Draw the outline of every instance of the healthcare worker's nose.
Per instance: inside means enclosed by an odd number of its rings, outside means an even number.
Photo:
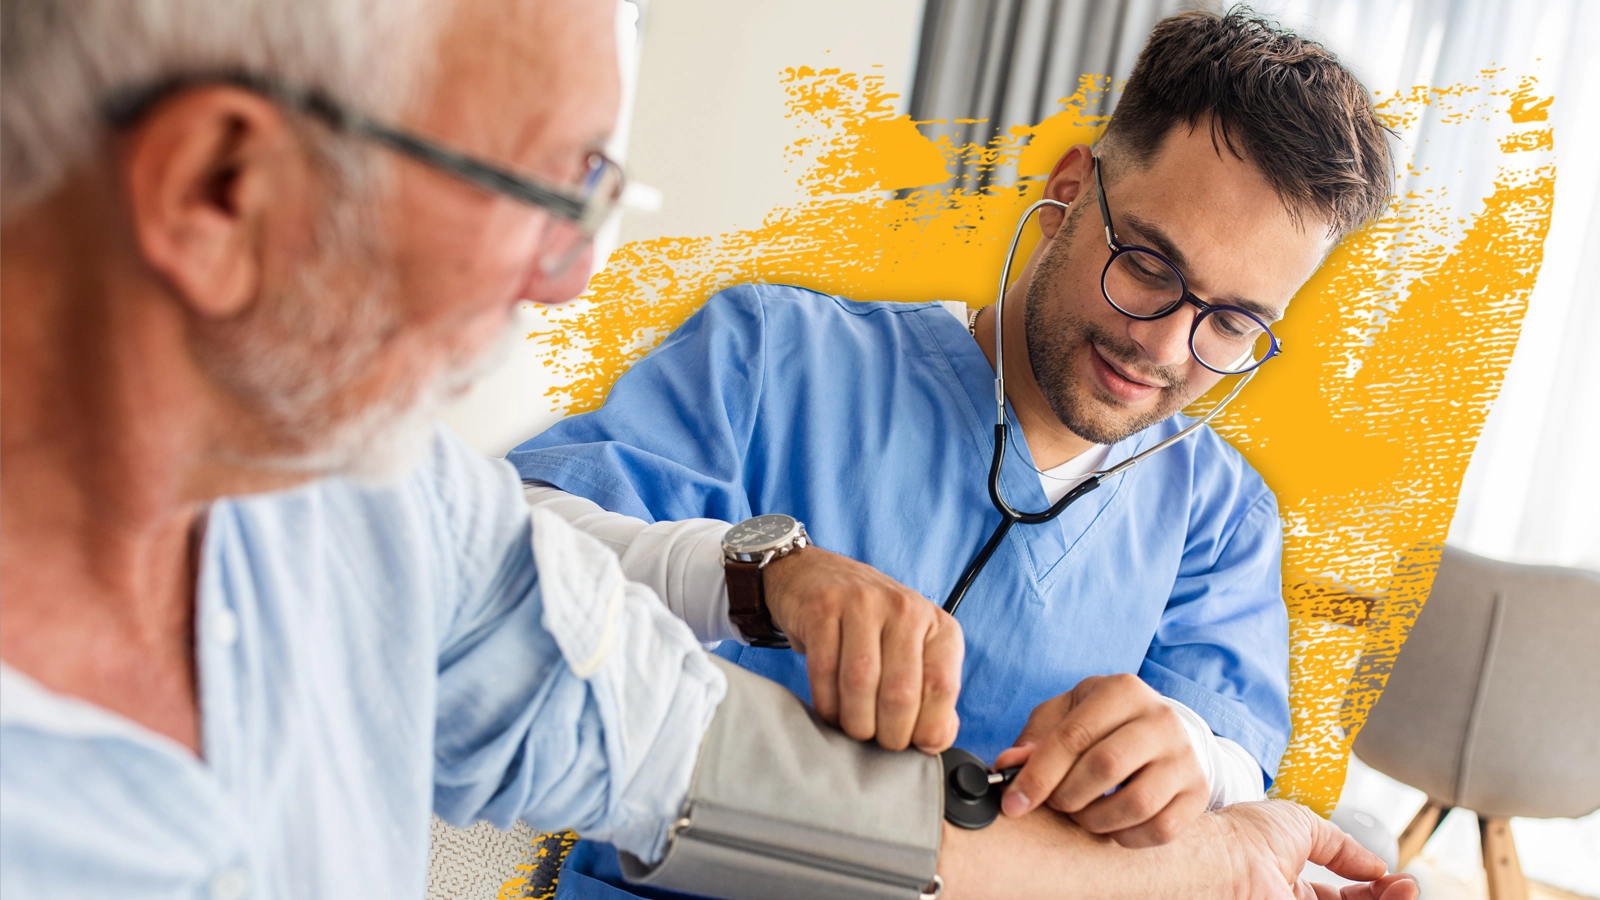
[[[1186,303],[1182,308],[1160,319],[1148,320],[1130,320],[1128,326],[1128,336],[1139,348],[1146,362],[1152,367],[1181,367],[1190,359],[1189,334],[1197,311]]]

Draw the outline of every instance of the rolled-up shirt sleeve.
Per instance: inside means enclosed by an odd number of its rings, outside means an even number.
[[[457,583],[445,586],[456,602],[442,606],[435,747],[434,808],[443,820],[462,826],[485,819],[504,829],[518,818],[546,831],[567,828],[613,843],[648,861],[660,858],[670,823],[680,814],[703,736],[726,689],[725,677],[707,658],[692,632],[643,586],[627,581],[611,551],[552,513],[528,509],[510,467],[476,459],[462,461],[463,471],[441,480],[442,540],[454,542],[464,563]]]

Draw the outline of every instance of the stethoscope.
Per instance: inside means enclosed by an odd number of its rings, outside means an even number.
[[[1161,442],[1106,469],[1094,471],[1048,508],[1038,512],[1020,512],[1010,505],[1002,493],[1000,481],[1006,445],[1009,440],[1009,422],[1006,411],[1005,374],[1003,351],[1003,306],[1013,260],[1018,243],[1029,220],[1036,211],[1048,206],[1068,211],[1068,204],[1051,199],[1041,199],[1025,211],[1010,243],[1002,270],[995,306],[995,395],[997,407],[994,448],[988,479],[989,496],[1002,518],[987,541],[962,573],[943,605],[945,612],[954,614],[974,581],[993,555],[1011,528],[1017,524],[1036,525],[1050,522],[1079,499],[1099,487],[1104,480],[1128,470],[1150,456],[1180,441],[1211,421],[1237,396],[1258,370],[1252,368],[1225,397],[1201,418]]]

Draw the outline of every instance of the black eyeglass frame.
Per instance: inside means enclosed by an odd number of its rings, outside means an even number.
[[[1102,216],[1107,244],[1111,254],[1102,272],[1101,282],[1102,294],[1110,305],[1123,315],[1136,320],[1147,321],[1164,318],[1188,303],[1200,310],[1191,326],[1188,343],[1191,356],[1201,365],[1211,371],[1228,376],[1244,374],[1253,370],[1282,352],[1282,345],[1265,322],[1257,315],[1238,306],[1208,304],[1190,292],[1182,271],[1163,254],[1148,247],[1120,242],[1116,236],[1103,183],[1099,159],[1096,155],[1093,159],[1095,183],[1099,208]],[[1178,277],[1181,293],[1179,298],[1166,307],[1150,315],[1140,315],[1130,312],[1116,303],[1107,287],[1107,279],[1111,268],[1119,257],[1130,252],[1137,252],[1149,255],[1165,265]],[[1268,352],[1245,368],[1229,371],[1210,365],[1194,349],[1195,336],[1202,321],[1210,315],[1219,312],[1235,313],[1246,316],[1260,326],[1269,341]]]
[[[604,182],[595,176],[611,170],[615,187],[604,196],[598,190],[585,195],[531,178],[372,118],[349,111],[320,90],[296,88],[271,77],[245,72],[225,72],[173,77],[147,87],[120,92],[104,105],[105,116],[114,127],[129,127],[162,100],[180,90],[197,84],[226,84],[259,94],[318,120],[336,132],[371,141],[492,194],[504,196],[544,210],[578,227],[586,239],[592,238],[618,208],[626,180],[620,165],[598,150],[590,154],[591,167],[585,181],[596,185]]]

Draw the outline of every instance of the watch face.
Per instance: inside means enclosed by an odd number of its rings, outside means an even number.
[[[800,528],[799,523],[791,516],[779,514],[771,514],[748,519],[732,527],[724,536],[723,543],[726,549],[735,553],[756,553],[784,546],[798,536]]]

